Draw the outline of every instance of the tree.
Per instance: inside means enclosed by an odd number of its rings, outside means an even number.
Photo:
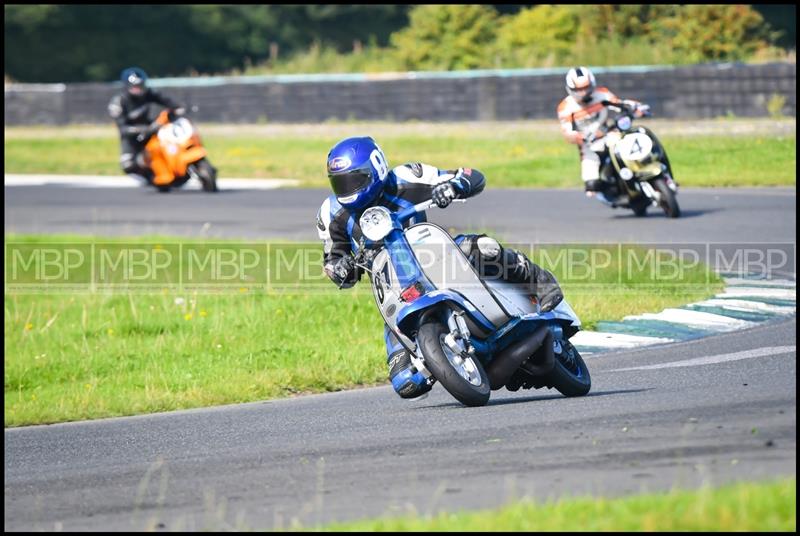
[[[409,26],[391,35],[390,42],[404,67],[411,70],[434,69],[453,70],[479,68],[491,63],[493,44],[495,40],[499,15],[493,7],[482,5],[418,5],[409,12]]]
[[[714,60],[730,61],[747,59],[760,49],[768,46],[776,36],[770,32],[761,15],[749,5],[720,5],[686,5],[668,17],[659,20],[655,28],[670,44],[672,48],[686,55],[687,61],[694,62]]]
[[[283,56],[305,48],[317,41],[341,50],[352,50],[354,41],[387,43],[389,33],[406,25],[409,6],[380,5],[19,5],[5,6],[5,74],[16,80],[42,82],[108,81],[116,78],[122,68],[132,65],[140,66],[153,76],[172,76],[200,72],[210,74],[244,67],[247,63],[268,59],[271,45],[277,44]]]
[[[535,7],[521,10],[518,14],[505,18],[498,32],[497,41],[497,52],[512,65],[529,67],[534,66],[561,64],[571,54],[578,31],[579,19],[572,6],[539,5]]]

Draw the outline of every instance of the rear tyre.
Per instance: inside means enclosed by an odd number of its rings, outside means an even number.
[[[669,219],[670,218],[678,218],[681,213],[674,192],[669,187],[663,178],[653,179],[653,186],[661,195],[660,205]]]
[[[444,337],[449,333],[448,328],[438,321],[429,321],[420,326],[417,337],[417,341],[427,367],[431,373],[445,388],[450,394],[466,406],[483,406],[488,402],[491,392],[488,376],[480,362],[474,357],[463,359],[460,355],[456,355],[444,341]]]
[[[584,361],[575,347],[567,340],[561,340],[561,353],[555,353],[554,366],[553,370],[547,374],[547,383],[555,388],[565,396],[570,397],[584,396],[590,391],[591,385],[591,377]]]

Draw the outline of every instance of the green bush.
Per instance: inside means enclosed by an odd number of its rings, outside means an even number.
[[[389,41],[395,49],[403,69],[416,70],[456,70],[486,67],[492,64],[492,52],[497,30],[499,15],[494,7],[482,5],[418,5],[409,12],[409,26],[393,34]]]
[[[768,47],[771,41],[777,38],[777,34],[769,31],[761,15],[749,5],[721,5],[684,5],[669,16],[657,20],[653,32],[654,36],[660,41],[669,43],[670,47],[677,52],[683,54],[688,62],[746,60],[763,48]]]
[[[767,103],[767,110],[771,118],[779,118],[783,117],[783,109],[786,103],[786,97],[782,95],[777,94],[773,94],[770,98]]]
[[[329,72],[377,72],[415,70],[448,70],[482,68],[524,68],[581,65],[593,66],[682,64],[722,60],[772,61],[785,58],[785,52],[773,45],[778,37],[755,9],[746,5],[544,5],[524,8],[512,15],[500,15],[496,8],[484,5],[421,5],[410,8],[410,25],[391,35],[388,46],[380,47],[374,38],[365,46],[357,46],[352,53],[343,54],[323,41],[276,63],[258,65],[247,69],[246,74]]]
[[[521,10],[517,15],[505,18],[498,31],[497,42],[497,50],[506,65],[520,67],[532,67],[562,65],[570,57],[578,30],[579,18],[572,6],[539,5]]]

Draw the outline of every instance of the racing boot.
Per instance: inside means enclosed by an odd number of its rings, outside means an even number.
[[[558,305],[563,299],[563,294],[557,281],[551,272],[537,265],[531,261],[522,253],[509,248],[503,248],[502,255],[505,275],[504,279],[510,282],[525,285],[527,289],[538,301],[542,312],[550,311]]]
[[[423,374],[419,373],[413,365],[407,350],[403,349],[392,354],[388,361],[390,370],[389,375],[392,385],[395,390],[402,398],[409,399],[417,398],[427,393],[432,389],[432,385],[428,383]]]
[[[563,294],[553,274],[530,261],[525,255],[513,249],[503,247],[494,239],[485,235],[463,235],[456,240],[459,245],[483,279],[499,278],[514,284],[524,285],[525,291],[536,297],[543,313],[557,306],[563,299]]]
[[[607,183],[601,179],[595,179],[591,180],[588,180],[584,182],[585,187],[585,191],[588,196],[599,193],[605,193]]]

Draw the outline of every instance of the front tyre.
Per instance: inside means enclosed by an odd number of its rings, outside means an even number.
[[[565,396],[570,397],[585,396],[591,389],[591,377],[584,361],[575,347],[567,340],[558,341],[561,351],[555,353],[554,365],[553,370],[547,374],[547,383],[555,388]]]
[[[489,379],[481,363],[475,357],[469,357],[465,359],[460,355],[455,353],[445,342],[445,336],[449,334],[448,328],[439,321],[429,321],[420,326],[417,337],[417,343],[425,361],[426,366],[434,377],[441,383],[450,394],[466,406],[483,406],[489,401],[491,391]]]
[[[643,217],[647,215],[647,210],[651,202],[644,196],[639,196],[631,205],[632,210],[637,217]]]
[[[680,209],[677,202],[675,194],[669,187],[663,178],[657,178],[652,181],[653,187],[661,194],[661,199],[659,203],[668,218],[678,218],[680,215]]]
[[[217,171],[206,158],[203,158],[191,165],[201,182],[203,191],[212,192],[219,191],[216,183]]]

